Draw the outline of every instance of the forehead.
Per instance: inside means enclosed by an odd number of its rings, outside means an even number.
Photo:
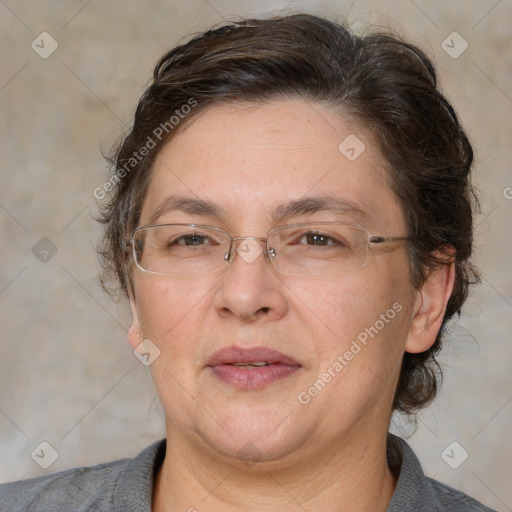
[[[384,160],[372,137],[354,123],[324,106],[300,100],[282,100],[264,104],[227,104],[207,108],[166,144],[155,160],[150,186],[144,203],[141,222],[147,223],[184,199],[204,202],[217,211],[215,216],[228,223],[233,222],[256,224],[275,222],[289,205],[309,199],[328,199],[348,206],[344,213],[350,216],[350,209],[371,228],[382,228],[391,223],[395,232],[404,228],[399,204],[392,191]],[[294,217],[311,215],[314,209],[292,209],[286,212]],[[207,208],[201,212],[199,208],[194,214],[208,216]]]

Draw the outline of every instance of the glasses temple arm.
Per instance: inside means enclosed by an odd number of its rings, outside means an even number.
[[[414,238],[412,237],[407,236],[399,237],[386,237],[374,235],[370,235],[372,236],[369,236],[369,242],[378,244],[390,242],[406,241],[410,241]]]

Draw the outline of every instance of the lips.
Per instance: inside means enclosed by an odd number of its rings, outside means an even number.
[[[232,346],[217,351],[208,361],[207,366],[230,365],[240,364],[245,365],[254,362],[263,362],[271,364],[299,365],[299,363],[290,357],[285,355],[280,352],[264,347],[256,347],[244,348]]]
[[[217,378],[237,388],[246,390],[262,388],[275,381],[285,378],[299,370],[301,366],[296,360],[277,351],[264,347],[256,347],[244,348],[233,346],[218,350],[210,359],[207,364]]]

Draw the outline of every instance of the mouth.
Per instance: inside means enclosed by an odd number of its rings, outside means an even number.
[[[250,369],[255,368],[259,368],[263,366],[268,366],[273,363],[270,363],[262,361],[257,361],[259,362],[250,362],[246,364],[235,363],[231,364],[240,368]]]
[[[206,366],[211,369],[215,377],[236,388],[246,390],[263,388],[273,382],[286,378],[299,370],[301,366],[296,360],[277,351],[263,347],[244,348],[233,346],[222,349],[214,354]]]

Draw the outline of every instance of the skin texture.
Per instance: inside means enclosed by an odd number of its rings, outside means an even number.
[[[386,464],[385,447],[393,396],[404,351],[421,352],[429,348],[435,340],[453,284],[453,265],[447,265],[432,274],[419,291],[410,284],[409,262],[403,242],[372,248],[365,266],[356,271],[328,277],[302,277],[277,274],[263,255],[250,264],[237,255],[227,272],[198,277],[180,276],[166,277],[133,270],[134,288],[131,300],[133,320],[128,339],[134,348],[144,339],[150,339],[162,352],[149,368],[165,411],[168,446],[165,461],[156,479],[153,510],[252,511],[304,510],[313,511],[386,511],[397,481]],[[225,229],[234,236],[265,237],[270,229],[284,224],[336,220],[366,225],[372,235],[406,236],[404,217],[389,184],[384,159],[369,134],[325,107],[300,100],[282,100],[264,104],[228,104],[209,108],[173,137],[157,156],[140,223],[201,223]],[[217,350],[234,345],[241,347],[262,346],[278,350],[300,362],[301,370],[262,389],[242,391],[218,380],[206,363]],[[359,334],[376,323],[397,302],[402,308],[306,406],[297,401],[299,393],[307,390],[348,349]],[[312,212],[275,221],[270,216],[278,205],[305,197],[328,196],[352,202],[364,213]],[[215,216],[168,210],[152,220],[160,204],[171,195],[210,201],[223,211]],[[349,134],[355,134],[365,145],[365,151],[352,163],[337,148]],[[247,463],[239,454],[253,451],[259,462]]]

